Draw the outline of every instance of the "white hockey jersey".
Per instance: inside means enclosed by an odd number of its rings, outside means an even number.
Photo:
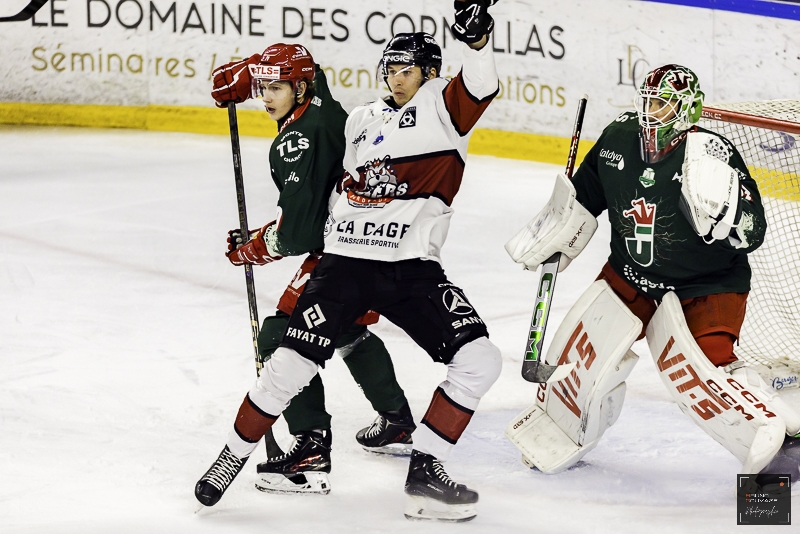
[[[452,213],[451,204],[461,184],[470,134],[476,122],[497,94],[499,84],[491,45],[477,51],[463,45],[462,71],[450,81],[438,78],[426,82],[408,103],[396,110],[381,100],[357,108],[349,115],[345,130],[347,145],[344,161],[345,174],[331,196],[331,209],[325,230],[325,252],[351,257],[388,261],[421,258],[440,261],[440,250],[446,238]]]

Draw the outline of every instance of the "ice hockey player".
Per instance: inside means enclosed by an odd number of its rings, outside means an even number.
[[[308,255],[279,301],[276,314],[264,320],[258,339],[259,354],[266,362],[276,350],[305,282],[320,259],[330,194],[341,175],[345,145],[344,128],[347,115],[331,94],[324,74],[304,46],[278,43],[245,60],[224,65],[215,70],[213,96],[220,106],[229,101],[239,103],[255,95],[260,96],[271,118],[277,121],[279,133],[272,144],[269,155],[271,177],[279,191],[278,218],[252,234],[245,245],[240,230],[230,231],[227,255],[233,265],[263,265],[287,256]],[[351,373],[379,415],[373,424],[357,433],[356,440],[368,451],[410,455],[414,424],[409,405],[396,379],[391,359],[382,341],[366,328],[377,321],[377,313],[368,313],[343,330],[335,345]],[[295,398],[283,414],[294,437],[294,444],[287,453],[257,465],[259,477],[256,487],[262,491],[328,493],[330,486],[327,476],[331,468],[331,417],[325,409],[324,386],[318,374]]]
[[[546,361],[576,364],[570,376],[552,386],[540,385],[536,403],[508,426],[507,435],[522,451],[524,462],[552,474],[572,466],[597,443],[604,430],[616,422],[625,395],[625,379],[638,359],[629,346],[645,334],[660,377],[681,409],[709,435],[743,462],[743,474],[763,471],[783,446],[779,459],[797,458],[800,418],[732,351],[743,322],[751,275],[747,254],[762,244],[767,226],[758,188],[735,146],[722,136],[697,126],[704,99],[696,74],[681,65],[669,64],[651,71],[638,90],[634,112],[623,113],[607,126],[570,181],[559,175],[553,195],[543,211],[505,245],[513,260],[534,271],[551,254],[560,253],[562,270],[584,248],[597,226],[596,217],[607,210],[611,228],[610,256],[595,283],[575,303],[553,338]]]
[[[475,517],[478,493],[452,480],[441,465],[468,424],[480,400],[500,374],[500,352],[488,339],[487,328],[460,288],[449,282],[440,263],[440,250],[445,240],[452,211],[450,206],[462,179],[470,131],[497,93],[499,85],[491,45],[486,45],[494,23],[486,8],[494,1],[457,1],[453,34],[462,43],[463,70],[449,82],[439,77],[442,51],[430,34],[397,34],[386,46],[378,69],[393,94],[389,97],[355,109],[347,120],[345,172],[331,200],[333,206],[326,226],[325,253],[300,296],[281,343],[242,403],[225,449],[195,490],[200,502],[213,506],[249,456],[259,438],[334,352],[332,342],[358,317],[370,309],[378,312],[409,334],[435,361],[447,365],[447,379],[439,385],[416,433],[405,489],[407,496],[406,516],[412,519],[468,520]],[[205,481],[212,477],[225,481],[221,489]]]

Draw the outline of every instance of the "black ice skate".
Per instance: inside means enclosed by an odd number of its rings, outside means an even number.
[[[277,493],[306,493],[327,494],[331,491],[328,476],[331,470],[331,462],[330,455],[332,438],[330,430],[303,431],[294,436],[295,440],[289,451],[283,455],[258,464],[257,471],[259,478],[255,484],[256,488],[264,492]]]
[[[415,520],[420,520],[424,519],[457,522],[469,521],[477,515],[475,506],[478,501],[478,493],[461,484],[457,484],[448,476],[439,460],[430,455],[414,450],[412,454],[407,479],[405,485],[405,492],[408,496],[405,509],[405,518]]]
[[[411,436],[416,427],[408,403],[399,410],[390,412],[379,412],[378,416],[370,426],[360,430],[355,437],[357,441],[367,452],[397,455],[410,455],[413,444]]]
[[[234,455],[226,445],[218,457],[209,469],[197,483],[195,489],[195,495],[198,501],[205,506],[214,506],[220,499],[233,480],[242,469],[248,458],[240,459]]]
[[[755,482],[761,489],[772,491],[778,491],[783,487],[790,487],[792,496],[800,494],[800,434],[785,437],[782,446],[768,465],[755,478]],[[791,479],[791,485],[787,486],[783,483],[787,474]]]

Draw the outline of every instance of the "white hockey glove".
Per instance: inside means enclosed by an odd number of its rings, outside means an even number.
[[[536,270],[540,264],[558,251],[562,254],[558,272],[563,271],[569,264],[586,246],[598,227],[597,219],[576,200],[576,192],[572,182],[562,175],[558,175],[553,192],[546,206],[531,221],[506,243],[505,249],[514,261],[523,264],[527,270]]]
[[[738,171],[727,164],[732,152],[717,136],[701,132],[694,132],[687,136],[685,157],[682,170],[682,194],[680,207],[696,231],[707,243],[728,238],[732,229],[738,226],[740,190]]]

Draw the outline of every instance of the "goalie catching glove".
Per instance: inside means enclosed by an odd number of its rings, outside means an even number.
[[[596,230],[598,225],[596,218],[576,200],[576,192],[572,182],[562,175],[558,175],[553,192],[546,206],[528,224],[506,243],[505,249],[514,261],[523,264],[527,270],[534,270],[556,252],[562,253],[558,271],[563,271],[568,265],[586,246]]]
[[[274,220],[260,229],[250,234],[250,239],[245,243],[240,229],[232,230],[228,232],[228,248],[226,255],[232,264],[239,266],[247,264],[254,265],[264,265],[280,259],[283,257],[275,252],[274,245],[277,238],[276,234],[277,230]]]
[[[702,132],[694,132],[687,135],[685,158],[682,169],[682,180],[680,208],[696,231],[707,243],[728,238],[733,230],[738,226],[741,217],[739,171],[729,166],[728,162],[732,153],[730,148],[717,136]]]

